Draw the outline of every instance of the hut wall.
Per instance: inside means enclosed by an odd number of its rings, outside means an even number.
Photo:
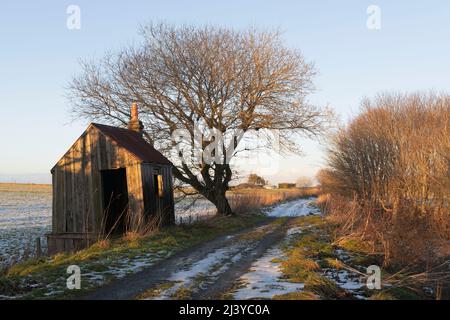
[[[127,168],[127,181],[131,207],[138,209],[144,207],[140,176],[140,164],[132,155],[93,127],[89,127],[87,131],[79,138],[55,167],[53,173],[53,224],[52,233],[92,233],[97,234],[102,232],[103,212],[103,200],[101,178],[101,170],[106,170],[122,168]]]
[[[128,199],[129,201],[129,210],[134,214],[130,218],[130,226],[132,230],[137,230],[144,222],[144,212],[145,210],[144,201],[143,182],[141,176],[141,164],[137,163],[127,167],[126,169],[127,177]]]
[[[175,220],[174,211],[173,186],[172,171],[172,167],[167,165],[146,164],[142,164],[142,180],[144,193],[145,211],[146,215],[150,218],[158,216],[163,216],[164,218],[162,222],[163,225],[167,225],[174,224]],[[161,175],[163,184],[163,193],[162,197],[159,196],[157,191],[158,189],[156,184],[155,186],[155,175]]]

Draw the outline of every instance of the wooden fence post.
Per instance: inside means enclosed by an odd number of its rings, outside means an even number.
[[[40,237],[37,237],[36,240],[36,256],[39,257],[41,256],[42,252],[41,244],[41,240]]]

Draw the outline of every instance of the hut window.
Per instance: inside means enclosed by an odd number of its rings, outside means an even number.
[[[154,176],[154,180],[155,194],[160,197],[163,197],[163,187],[164,189],[163,183],[163,179],[162,175],[158,174],[155,174]]]

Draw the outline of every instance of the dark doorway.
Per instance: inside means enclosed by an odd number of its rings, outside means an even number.
[[[106,170],[102,171],[103,200],[104,206],[105,217],[104,221],[105,231],[106,234],[123,234],[126,230],[126,220],[128,205],[128,195],[126,175],[126,169],[118,169],[114,170]]]

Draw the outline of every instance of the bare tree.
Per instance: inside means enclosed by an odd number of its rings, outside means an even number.
[[[309,177],[303,176],[304,177],[299,177],[296,181],[296,185],[298,188],[302,188],[311,187],[313,186],[313,179]]]
[[[330,168],[324,168],[320,170],[316,173],[316,178],[320,186],[321,190],[324,194],[341,194],[345,192],[349,193],[349,190],[346,190],[342,184],[342,181],[337,179],[337,174]],[[347,196],[351,195],[351,191],[350,194],[346,194]]]
[[[259,176],[258,175],[253,173],[248,176],[247,182],[250,184],[259,186],[263,186],[267,184],[266,180],[263,177]]]
[[[205,153],[223,155],[224,161],[205,162],[174,158],[174,142],[172,137],[177,128],[189,132],[191,145],[195,145],[195,128],[214,129],[224,134],[234,135],[236,131],[241,132],[238,139],[233,138],[233,144],[237,148],[241,138],[256,130],[278,130],[282,149],[293,151],[297,149],[296,139],[298,135],[317,135],[323,127],[326,112],[307,103],[306,98],[313,89],[312,79],[315,73],[312,63],[305,62],[301,54],[284,46],[277,32],[260,32],[252,29],[241,31],[212,27],[173,26],[161,24],[142,27],[143,40],[140,45],[126,48],[115,54],[110,54],[100,61],[83,64],[84,73],[71,81],[69,96],[76,116],[125,126],[130,117],[129,107],[133,101],[140,105],[142,118],[145,128],[145,137],[175,162],[174,176],[185,184],[189,184],[216,206],[219,214],[226,215],[232,214],[226,195],[233,172],[224,151],[228,146],[224,142],[218,150],[207,150],[209,143],[215,139],[206,137],[201,142],[199,148]],[[266,146],[270,147],[271,140],[267,137]]]

